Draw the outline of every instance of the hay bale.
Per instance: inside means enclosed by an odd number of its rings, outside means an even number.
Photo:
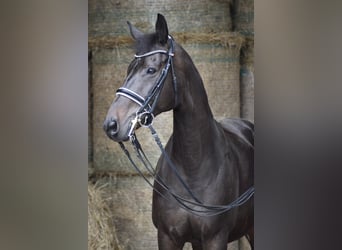
[[[232,22],[230,14],[230,1],[185,0],[164,0],[158,1],[142,0],[138,1],[134,0],[117,1],[103,0],[88,0],[88,17],[89,21],[88,30],[89,37],[108,36],[119,36],[127,34],[127,26],[126,21],[130,21],[138,27],[144,30],[150,30],[154,27],[157,13],[162,13],[166,18],[169,24],[170,32],[188,32],[211,33],[217,33],[227,31],[231,31],[232,26]]]
[[[121,86],[124,79],[128,64],[132,57],[131,50],[125,47],[118,49],[100,49],[92,51],[93,71],[92,79],[93,87],[93,103],[94,107],[92,120],[93,128],[93,164],[95,171],[99,170],[103,171],[110,170],[125,172],[125,168],[130,169],[129,164],[124,155],[116,143],[108,139],[103,130],[103,123],[110,105],[115,97],[115,92],[119,86]],[[120,169],[113,169],[113,166],[120,166]]]
[[[180,44],[212,44],[219,44],[223,46],[230,46],[237,45],[241,46],[242,42],[246,46],[245,40],[244,36],[240,35],[236,32],[207,33],[187,32],[177,32],[172,34],[173,38]],[[131,37],[127,35],[121,36],[105,36],[89,37],[88,42],[88,47],[91,49],[105,49],[103,48],[112,49],[116,49],[122,46],[126,48],[133,47],[134,41]]]
[[[231,32],[226,38],[228,40],[227,45],[220,42],[185,43],[183,46],[192,58],[196,66],[202,77],[209,101],[209,104],[216,119],[220,120],[227,117],[240,117],[240,65],[239,61],[241,44],[243,40],[240,40],[241,37]]]
[[[238,1],[234,1],[234,11],[235,13],[233,19],[232,17],[234,24],[234,31],[237,31],[245,35],[253,35],[254,33],[254,0],[236,0]]]
[[[110,174],[102,178],[97,182],[106,183],[105,196],[111,199],[110,208],[112,215],[113,226],[116,228],[116,231],[118,242],[123,249],[146,250],[158,250],[157,236],[157,232],[152,222],[151,216],[152,190],[144,180],[139,176],[118,176],[114,174]]]
[[[112,211],[110,211],[107,201],[104,198],[105,193],[104,186],[94,185],[88,181],[88,250],[106,250],[110,249],[119,250],[123,249],[119,246],[115,231],[111,224],[112,215]]]
[[[249,120],[254,122],[254,41],[253,37],[247,37],[242,47],[241,52],[240,60],[241,64],[240,76],[241,100],[241,117]]]
[[[252,70],[250,68],[246,67],[241,67],[241,117],[247,119],[251,121],[254,121],[254,74]]]
[[[243,66],[247,67],[253,71],[254,71],[254,37],[252,36],[246,36],[245,39],[241,48],[240,63]]]

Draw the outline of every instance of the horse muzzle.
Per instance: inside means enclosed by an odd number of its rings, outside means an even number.
[[[135,130],[142,126],[143,127],[148,127],[153,124],[154,117],[153,113],[147,112],[143,112],[139,114],[136,114],[134,118],[131,120],[129,125],[123,127],[127,127],[129,128],[122,130],[127,132],[123,133],[125,134],[121,134],[119,122],[115,118],[111,117],[108,119],[106,119],[103,125],[103,128],[108,137],[113,140],[117,142],[124,141],[126,141],[134,134]]]

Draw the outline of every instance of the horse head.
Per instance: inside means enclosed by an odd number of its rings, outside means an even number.
[[[113,140],[118,142],[128,140],[134,131],[142,125],[148,126],[156,115],[174,108],[176,104],[175,99],[176,84],[173,77],[174,71],[172,58],[174,54],[174,43],[172,39],[169,35],[166,20],[162,15],[158,14],[155,31],[154,33],[145,34],[127,21],[131,35],[135,41],[136,49],[136,53],[135,57],[128,67],[126,78],[122,87],[117,90],[115,98],[108,111],[103,127],[108,137]]]

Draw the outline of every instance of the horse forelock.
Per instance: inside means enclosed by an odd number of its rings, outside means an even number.
[[[138,39],[135,44],[136,54],[143,54],[151,51],[153,48],[157,43],[157,35],[154,33],[150,33],[152,34],[146,34]]]

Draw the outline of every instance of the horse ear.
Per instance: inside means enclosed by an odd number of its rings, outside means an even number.
[[[159,42],[163,45],[167,43],[168,37],[168,30],[167,23],[164,16],[158,13],[156,24],[156,32],[158,39]]]
[[[144,34],[144,33],[134,26],[128,21],[127,22],[127,23],[129,27],[131,35],[135,40],[137,40],[143,36]]]

